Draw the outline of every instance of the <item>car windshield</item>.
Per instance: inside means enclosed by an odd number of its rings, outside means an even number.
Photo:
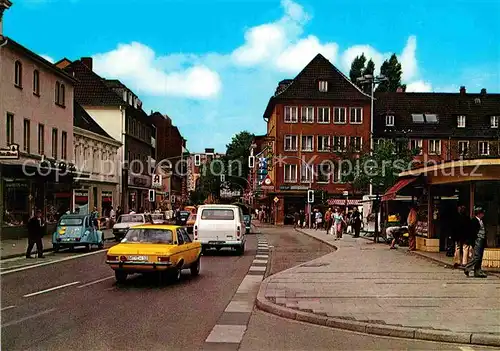
[[[139,222],[142,223],[143,221],[143,217],[140,215],[124,215],[119,218],[118,223],[135,223]]]
[[[202,212],[202,217],[200,217],[204,220],[233,220],[234,218],[234,213],[232,209],[204,209]]]
[[[173,234],[171,230],[165,229],[144,229],[132,229],[128,231],[125,237],[122,241],[124,243],[142,243],[165,244],[172,244],[173,240]]]
[[[78,226],[82,225],[83,221],[83,219],[81,218],[62,218],[59,223],[59,226]]]

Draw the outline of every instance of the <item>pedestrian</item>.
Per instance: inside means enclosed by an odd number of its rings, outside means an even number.
[[[451,236],[454,243],[454,254],[453,258],[454,268],[459,268],[459,267],[468,263],[468,258],[464,257],[464,249],[466,238],[468,234],[471,230],[470,225],[470,219],[466,211],[466,207],[463,205],[459,205],[457,209],[457,214],[452,226],[452,234]],[[469,250],[466,255],[468,256],[472,251],[473,250]]]
[[[305,222],[306,216],[304,210],[300,210],[299,219],[300,222],[299,226],[300,228],[304,228],[305,226]]]
[[[342,236],[342,226],[343,218],[338,208],[336,208],[333,217],[333,224],[334,228],[333,230],[334,236],[334,240],[337,240],[341,238]]]
[[[45,226],[45,222],[42,217],[42,213],[41,210],[37,210],[35,216],[31,218],[28,222],[28,245],[26,253],[26,258],[33,258],[31,255],[31,251],[36,243],[38,258],[44,258],[43,253],[43,249],[42,238],[44,234]]]
[[[297,228],[297,226],[300,226],[300,216],[298,212],[296,211],[295,210],[294,217],[294,228]]]
[[[359,211],[358,207],[355,207],[353,212],[351,216],[351,220],[353,231],[354,229],[354,233],[353,237],[357,238],[358,237],[360,236],[361,222],[361,214]]]
[[[416,205],[412,204],[407,220],[408,227],[409,241],[409,247],[408,251],[415,251],[416,249],[416,227],[418,219],[418,213],[417,215]]]
[[[328,235],[331,228],[332,216],[332,211],[330,207],[329,207],[326,212],[325,215],[325,223],[326,234]]]
[[[315,215],[315,230],[319,230],[317,229],[321,228],[323,219],[322,217],[322,213],[318,210],[316,210]]]
[[[474,212],[475,216],[471,221],[471,230],[472,234],[475,238],[474,249],[474,255],[471,261],[465,266],[464,271],[465,275],[469,277],[469,274],[473,269],[474,273],[474,277],[479,278],[486,278],[487,276],[485,272],[481,270],[484,250],[486,242],[486,232],[483,220],[485,212],[481,207],[477,207]]]
[[[476,237],[476,235],[472,226],[474,221],[470,218],[468,218],[467,226],[464,230],[465,234],[464,233],[462,252],[462,266],[464,267],[472,260],[474,253],[474,248]]]

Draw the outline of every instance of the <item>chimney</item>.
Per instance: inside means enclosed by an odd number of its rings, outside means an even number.
[[[461,86],[460,89],[460,93],[461,95],[465,95],[466,94],[466,90],[465,86]]]
[[[401,93],[404,92],[402,87],[400,86],[399,86],[396,91],[397,93]]]
[[[481,95],[486,95],[487,93],[487,92],[486,88],[482,88],[481,91]]]
[[[91,57],[82,57],[81,60],[81,62],[91,70],[93,70],[93,61]]]
[[[7,0],[0,0],[0,38],[3,39],[3,15],[4,11],[10,8],[12,4],[11,1]]]

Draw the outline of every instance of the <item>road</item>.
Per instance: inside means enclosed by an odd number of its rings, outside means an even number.
[[[49,254],[45,260],[16,259],[3,261],[1,273],[2,321],[2,350],[23,350],[198,350],[203,348],[204,342],[238,288],[253,261],[257,246],[256,235],[249,235],[246,254],[240,257],[225,253],[203,257],[201,275],[194,278],[185,270],[181,283],[161,285],[142,276],[132,276],[126,284],[117,287],[112,271],[104,264],[105,251],[87,252]],[[438,343],[382,337],[332,329],[284,319],[254,309],[247,330],[239,347],[240,350],[339,350],[398,349],[459,350],[463,351],[484,350],[489,348],[466,345]],[[269,245],[269,275],[331,252],[331,247],[288,228],[261,227],[260,231],[266,238]]]
[[[256,251],[256,237],[250,234],[245,255],[241,257],[221,252],[217,255],[203,257],[200,277],[192,278],[186,270],[180,283],[171,285],[161,285],[142,276],[131,277],[124,286],[115,285],[113,273],[105,263],[105,251],[90,255],[8,274],[2,274],[2,349],[11,350],[124,350],[166,349],[185,350],[199,349],[250,267]],[[43,292],[54,287],[60,288]]]

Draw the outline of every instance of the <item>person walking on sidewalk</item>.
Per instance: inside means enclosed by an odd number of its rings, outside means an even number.
[[[407,220],[408,227],[409,241],[409,247],[408,251],[415,251],[416,249],[416,227],[418,219],[418,213],[417,215],[416,205],[412,204]]]
[[[332,224],[332,212],[331,208],[327,208],[329,209],[325,212],[325,226],[327,236],[329,233],[330,235],[330,231]]]
[[[305,222],[306,216],[304,210],[300,210],[299,219],[299,228],[304,228],[305,226]]]
[[[300,228],[300,216],[298,212],[296,211],[295,210],[294,217],[294,230],[298,225]]]
[[[323,219],[321,211],[317,210],[315,214],[315,230],[317,230],[322,227],[322,223]]]
[[[38,258],[44,258],[43,253],[43,249],[42,238],[44,234],[45,224],[43,219],[41,210],[37,210],[35,216],[31,218],[28,222],[28,245],[26,253],[26,258],[34,258],[30,255],[35,243],[37,248]]]
[[[353,237],[355,237],[356,238],[360,236],[361,222],[361,215],[357,207],[355,207],[353,212],[351,216],[352,226],[354,233]]]
[[[482,264],[482,260],[485,246],[486,242],[486,232],[483,220],[484,216],[484,210],[480,207],[475,208],[475,218],[471,219],[471,224],[472,232],[475,236],[474,253],[473,259],[465,266],[464,271],[465,275],[469,277],[469,274],[473,269],[474,273],[474,277],[481,278],[486,278],[487,276],[485,272],[481,270]]]
[[[454,221],[454,225],[452,228],[452,234],[451,236],[455,246],[454,253],[453,264],[454,262],[454,268],[457,268],[462,265],[463,259],[465,240],[467,233],[470,229],[470,219],[466,212],[466,207],[463,205],[459,205],[457,215]]]
[[[342,233],[343,217],[338,208],[336,208],[333,218],[334,223],[334,240],[338,240],[338,239],[342,238]]]

